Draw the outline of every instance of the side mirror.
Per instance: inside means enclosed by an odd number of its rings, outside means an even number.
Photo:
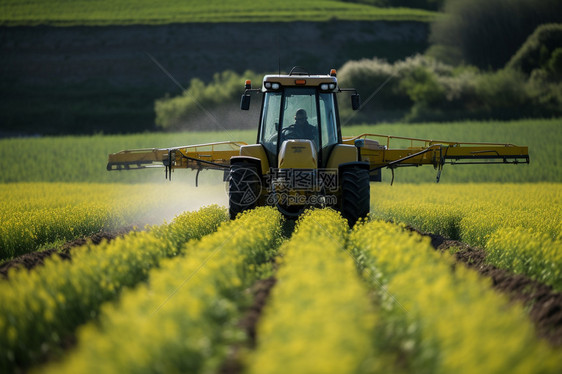
[[[360,99],[360,95],[356,93],[351,95],[351,100],[352,108],[353,110],[357,110],[360,108],[361,104]]]
[[[246,94],[243,94],[241,98],[241,101],[240,106],[241,110],[249,110],[250,106],[251,98],[251,96]]]
[[[354,144],[357,149],[357,151],[358,161],[362,161],[361,154],[361,148],[363,148],[365,144],[365,140],[363,139],[355,139]]]

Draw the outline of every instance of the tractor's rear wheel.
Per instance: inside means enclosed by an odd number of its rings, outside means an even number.
[[[342,193],[340,209],[343,217],[347,219],[351,228],[360,218],[367,217],[370,211],[370,194],[369,173],[368,169],[354,166],[356,167],[343,168],[341,172],[341,181]]]
[[[261,179],[258,173],[256,165],[246,162],[240,162],[235,164],[231,165],[229,179],[229,214],[231,219],[235,219],[238,214],[246,210],[252,209],[256,207],[261,191]]]

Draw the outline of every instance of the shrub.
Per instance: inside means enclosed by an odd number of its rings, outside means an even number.
[[[514,71],[506,70],[501,70],[491,73],[483,73],[477,78],[476,85],[476,93],[481,104],[481,109],[487,111],[516,110],[520,110],[529,102],[525,87],[526,83],[525,78],[522,74]]]
[[[353,86],[363,97],[362,119],[368,118],[371,123],[375,117],[377,122],[383,120],[392,120],[402,118],[404,114],[417,100],[428,100],[425,95],[430,95],[429,101],[434,101],[442,95],[441,89],[432,77],[453,75],[453,68],[430,58],[418,55],[391,64],[376,58],[371,60],[365,59],[357,61],[348,61],[339,71],[340,86]],[[340,111],[343,117],[350,116],[351,112],[348,105],[340,105]]]
[[[557,60],[559,65],[562,54],[562,50],[560,47],[562,44],[562,24],[546,24],[540,26],[529,36],[525,42],[513,56],[505,67],[509,68],[519,70],[529,75],[536,69],[554,69],[556,72],[556,67],[550,64],[556,65]]]
[[[249,79],[255,82],[261,82],[262,76],[248,70],[241,75],[229,70],[220,73],[215,73],[213,81],[207,84],[196,78],[192,80],[189,86],[180,96],[172,97],[167,96],[155,101],[156,125],[164,129],[175,130],[182,128],[197,129],[203,129],[208,128],[209,121],[218,123],[219,121],[211,112],[216,113],[217,108],[239,111],[238,105],[240,96],[243,92],[245,79]],[[241,127],[230,124],[225,127]]]
[[[480,72],[476,67],[464,66],[456,68],[438,61],[430,57],[418,55],[392,64],[379,59],[354,61],[347,62],[339,71],[340,85],[355,87],[363,97],[363,108],[360,115],[356,116],[355,121],[379,122],[399,119],[411,122],[474,119],[511,119],[525,117],[548,117],[562,114],[562,102],[561,87],[556,83],[551,82],[553,74],[558,70],[562,60],[562,52],[556,52],[549,58],[550,73],[545,70],[530,80],[522,73],[513,69],[504,69],[494,72]],[[352,113],[347,103],[341,103],[340,110],[342,118],[351,117]]]
[[[437,18],[431,26],[430,42],[435,45],[439,45],[454,49],[454,53],[460,57],[455,61],[458,65],[463,62],[483,68],[501,68],[506,64],[537,26],[546,23],[559,21],[562,14],[562,2],[555,0],[543,0],[539,1],[529,0],[447,0],[444,7],[445,16]],[[439,58],[443,53],[435,53],[434,57]],[[432,49],[432,54],[437,51]]]
[[[418,67],[411,72],[410,74],[400,81],[400,87],[404,89],[413,102],[430,105],[433,103],[442,101],[444,98],[444,87],[438,82],[436,74],[422,67]]]
[[[390,120],[400,118],[402,114],[403,109],[412,105],[410,98],[403,92],[399,90],[399,81],[395,66],[383,60],[375,58],[371,60],[365,59],[357,61],[349,61],[340,68],[338,72],[340,87],[354,87],[362,96],[362,102],[363,108],[361,112],[353,112],[347,102],[342,102],[343,97],[339,96],[340,102],[340,113],[344,123],[353,116],[356,117],[355,122],[365,121],[374,122],[373,117],[375,117],[377,122],[381,120]]]

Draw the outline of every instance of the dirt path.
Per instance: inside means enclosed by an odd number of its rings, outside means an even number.
[[[538,335],[554,346],[562,346],[562,293],[555,290],[550,286],[543,284],[523,275],[510,272],[486,263],[486,253],[483,249],[471,247],[465,243],[445,238],[439,235],[420,232],[412,228],[408,228],[432,239],[431,244],[438,251],[448,251],[451,247],[460,249],[453,255],[457,261],[475,270],[484,276],[491,278],[494,289],[507,295],[511,301],[523,303],[528,310],[529,316],[535,325]]]

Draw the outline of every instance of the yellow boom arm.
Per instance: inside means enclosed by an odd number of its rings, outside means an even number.
[[[444,163],[455,164],[529,163],[528,147],[510,144],[494,143],[467,143],[421,139],[374,134],[363,134],[358,136],[342,138],[344,144],[357,145],[361,147],[361,160],[369,162],[371,173],[386,167],[392,169],[399,167],[410,166],[432,165],[439,170],[438,179]],[[107,170],[130,170],[157,167],[166,167],[166,178],[171,178],[171,171],[176,168],[188,168],[196,170],[209,169],[223,170],[229,168],[231,157],[240,156],[240,147],[247,144],[243,142],[228,142],[222,142],[158,149],[139,149],[122,151],[109,155]]]
[[[110,154],[108,159],[107,170],[130,170],[157,167],[166,167],[166,177],[171,179],[171,170],[175,168],[186,168],[195,169],[199,171],[203,169],[217,169],[221,170],[229,167],[231,157],[239,155],[241,146],[247,144],[243,142],[230,142],[221,142],[177,147],[158,149],[143,149],[127,150],[112,154]]]
[[[440,173],[445,163],[454,164],[462,164],[529,163],[528,147],[510,144],[494,143],[467,143],[421,139],[374,134],[364,134],[354,137],[344,137],[343,144],[355,144],[356,140],[363,139],[363,144],[361,151],[361,160],[370,162],[371,172],[385,167],[392,168],[410,166],[433,165]],[[401,143],[403,148],[391,148],[391,143]]]

